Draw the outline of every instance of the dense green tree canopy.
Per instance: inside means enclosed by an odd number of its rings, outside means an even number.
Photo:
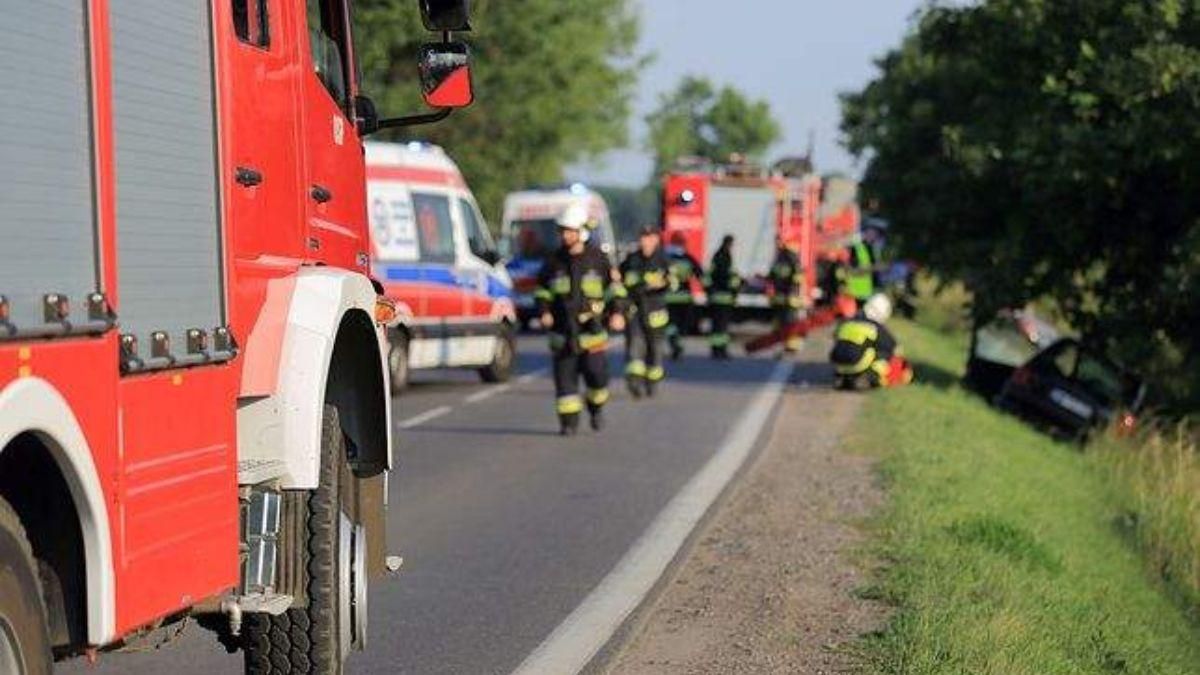
[[[1200,5],[1182,0],[1089,0],[1085,2],[1052,2],[1048,0],[988,0],[968,6],[930,5],[902,45],[878,61],[879,76],[860,92],[844,96],[844,129],[851,149],[867,159],[866,194],[878,198],[906,249],[945,277],[963,279],[976,294],[976,315],[1037,298],[1052,297],[1085,335],[1157,375],[1177,401],[1195,395],[1200,317],[1200,44]]]
[[[506,192],[533,184],[560,181],[564,166],[626,143],[630,104],[642,63],[634,52],[638,31],[638,18],[631,0],[477,0],[472,3],[474,32],[461,36],[470,43],[474,59],[475,105],[438,124],[410,129],[395,137],[429,140],[446,146],[464,171],[486,212],[494,218]],[[419,44],[434,38],[422,28],[412,0],[356,0],[356,40],[364,77],[364,92],[371,96],[384,117],[408,114],[421,109],[414,55]]]
[[[659,175],[677,159],[686,156],[701,157],[720,162],[727,161],[732,153],[739,153],[757,159],[781,136],[781,130],[766,101],[752,101],[730,85],[718,89],[707,79],[687,76],[675,90],[662,96],[658,108],[647,117],[649,132],[647,147],[655,156],[655,176]]]

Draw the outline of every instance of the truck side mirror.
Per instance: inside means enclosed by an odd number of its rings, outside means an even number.
[[[440,32],[463,31],[470,31],[469,19],[470,15],[469,6],[469,0],[421,0],[420,5],[423,22],[426,30]]]
[[[466,107],[472,103],[474,98],[470,68],[470,56],[468,47],[463,43],[457,42],[428,43],[421,47],[419,54],[419,74],[425,101],[431,107],[441,109],[449,109]]]

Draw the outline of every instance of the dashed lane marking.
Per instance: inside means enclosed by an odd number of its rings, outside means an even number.
[[[410,429],[450,413],[454,409],[449,406],[440,406],[417,415],[401,422],[397,426],[401,429]]]
[[[465,403],[470,404],[478,403],[508,391],[512,388],[510,384],[503,384],[486,388],[468,396],[464,400]]]

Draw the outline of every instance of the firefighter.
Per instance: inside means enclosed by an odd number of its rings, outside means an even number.
[[[686,251],[686,240],[682,232],[676,232],[672,237],[671,245],[667,249],[667,254],[670,264],[672,290],[666,296],[667,307],[670,315],[670,322],[665,330],[670,346],[672,360],[678,360],[684,353],[682,336],[693,333],[695,329],[695,304],[692,292],[692,280],[701,280],[703,270],[699,262]]]
[[[622,292],[607,257],[597,246],[588,245],[582,237],[588,220],[587,210],[579,206],[570,206],[557,219],[561,244],[547,259],[538,276],[538,287],[535,293],[542,324],[548,333],[553,359],[553,371],[556,393],[556,406],[562,435],[576,435],[584,407],[589,411],[591,427],[598,431],[604,426],[603,407],[609,399],[607,354],[608,338],[607,329],[622,331],[625,323],[620,311]],[[581,375],[586,385],[586,396],[580,397],[578,381]]]
[[[792,332],[797,319],[797,315],[802,306],[803,269],[799,258],[782,237],[777,237],[777,247],[776,256],[770,271],[770,282],[773,293],[771,299],[775,323],[784,344],[784,353],[796,353],[803,344],[802,337]]]
[[[840,389],[855,389],[860,381],[865,381],[872,388],[902,385],[912,382],[913,374],[911,367],[902,356],[901,349],[894,337],[884,325],[890,313],[890,303],[884,295],[870,297],[860,311],[859,305],[852,297],[844,295],[837,299],[837,311],[842,318],[834,331],[834,345],[829,356],[835,370],[835,386]]]
[[[875,293],[876,284],[875,273],[877,255],[872,243],[872,230],[867,230],[863,237],[858,238],[846,251],[846,262],[838,269],[843,293],[847,294],[861,304],[866,303]]]
[[[710,268],[704,279],[711,322],[709,338],[712,359],[722,360],[729,358],[728,348],[731,341],[729,327],[736,302],[736,297],[742,281],[733,265],[732,249],[735,241],[733,235],[727,235],[723,238],[720,246],[713,256]]]
[[[639,232],[638,248],[626,257],[620,267],[622,284],[627,294],[626,345],[627,351],[626,378],[629,389],[634,398],[652,397],[665,374],[662,362],[660,338],[670,321],[666,297],[671,288],[670,261],[662,249],[660,232],[655,226],[646,226]]]

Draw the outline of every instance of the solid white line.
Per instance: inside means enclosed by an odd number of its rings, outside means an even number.
[[[453,409],[449,406],[441,406],[417,415],[401,422],[397,426],[401,429],[410,429],[419,425],[450,413]]]
[[[780,362],[724,440],[716,453],[659,514],[628,552],[583,601],[514,671],[514,675],[573,675],[580,672],[605,645],[656,584],[693,530],[752,452],[756,441],[795,366],[789,362]]]
[[[481,402],[495,396],[506,392],[511,389],[511,385],[507,384],[492,386],[488,387],[466,397],[463,402],[470,404]]]
[[[516,383],[522,385],[527,384],[549,373],[551,369],[547,368],[543,368],[538,370],[528,373],[517,378]]]

